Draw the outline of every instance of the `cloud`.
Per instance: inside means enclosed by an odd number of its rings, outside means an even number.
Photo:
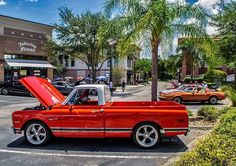
[[[3,0],[0,0],[0,6],[3,6],[7,4],[8,3]]]

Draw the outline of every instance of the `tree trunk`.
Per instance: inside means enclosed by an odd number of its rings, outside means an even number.
[[[98,70],[94,69],[93,68],[91,75],[92,73],[93,84],[95,82],[96,78],[96,71]]]
[[[152,90],[151,95],[151,100],[153,101],[157,101],[157,97],[158,83],[158,49],[159,41],[154,37],[152,40],[152,79],[151,92]]]
[[[191,79],[193,82],[194,74],[194,62],[192,62],[191,69]]]

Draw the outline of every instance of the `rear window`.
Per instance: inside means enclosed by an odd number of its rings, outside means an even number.
[[[105,102],[107,102],[111,100],[111,95],[110,90],[107,86],[104,90],[105,100]]]

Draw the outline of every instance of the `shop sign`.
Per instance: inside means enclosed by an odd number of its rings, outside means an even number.
[[[31,43],[27,42],[21,42],[19,43],[18,43],[20,50],[20,52],[35,52],[37,47],[37,46]]]

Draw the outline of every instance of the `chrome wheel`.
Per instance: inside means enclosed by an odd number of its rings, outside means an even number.
[[[9,94],[9,93],[8,89],[4,88],[2,90],[2,94],[5,95]]]
[[[211,104],[216,104],[218,100],[216,97],[211,97],[209,101]]]
[[[154,126],[150,125],[144,125],[140,126],[137,130],[135,134],[135,137],[137,142],[141,147],[148,148],[152,147],[158,142],[159,136],[157,129]]]
[[[40,145],[44,143],[47,137],[47,132],[44,126],[38,123],[35,123],[31,124],[27,127],[26,132],[26,137],[29,142],[30,143],[34,145]]]

